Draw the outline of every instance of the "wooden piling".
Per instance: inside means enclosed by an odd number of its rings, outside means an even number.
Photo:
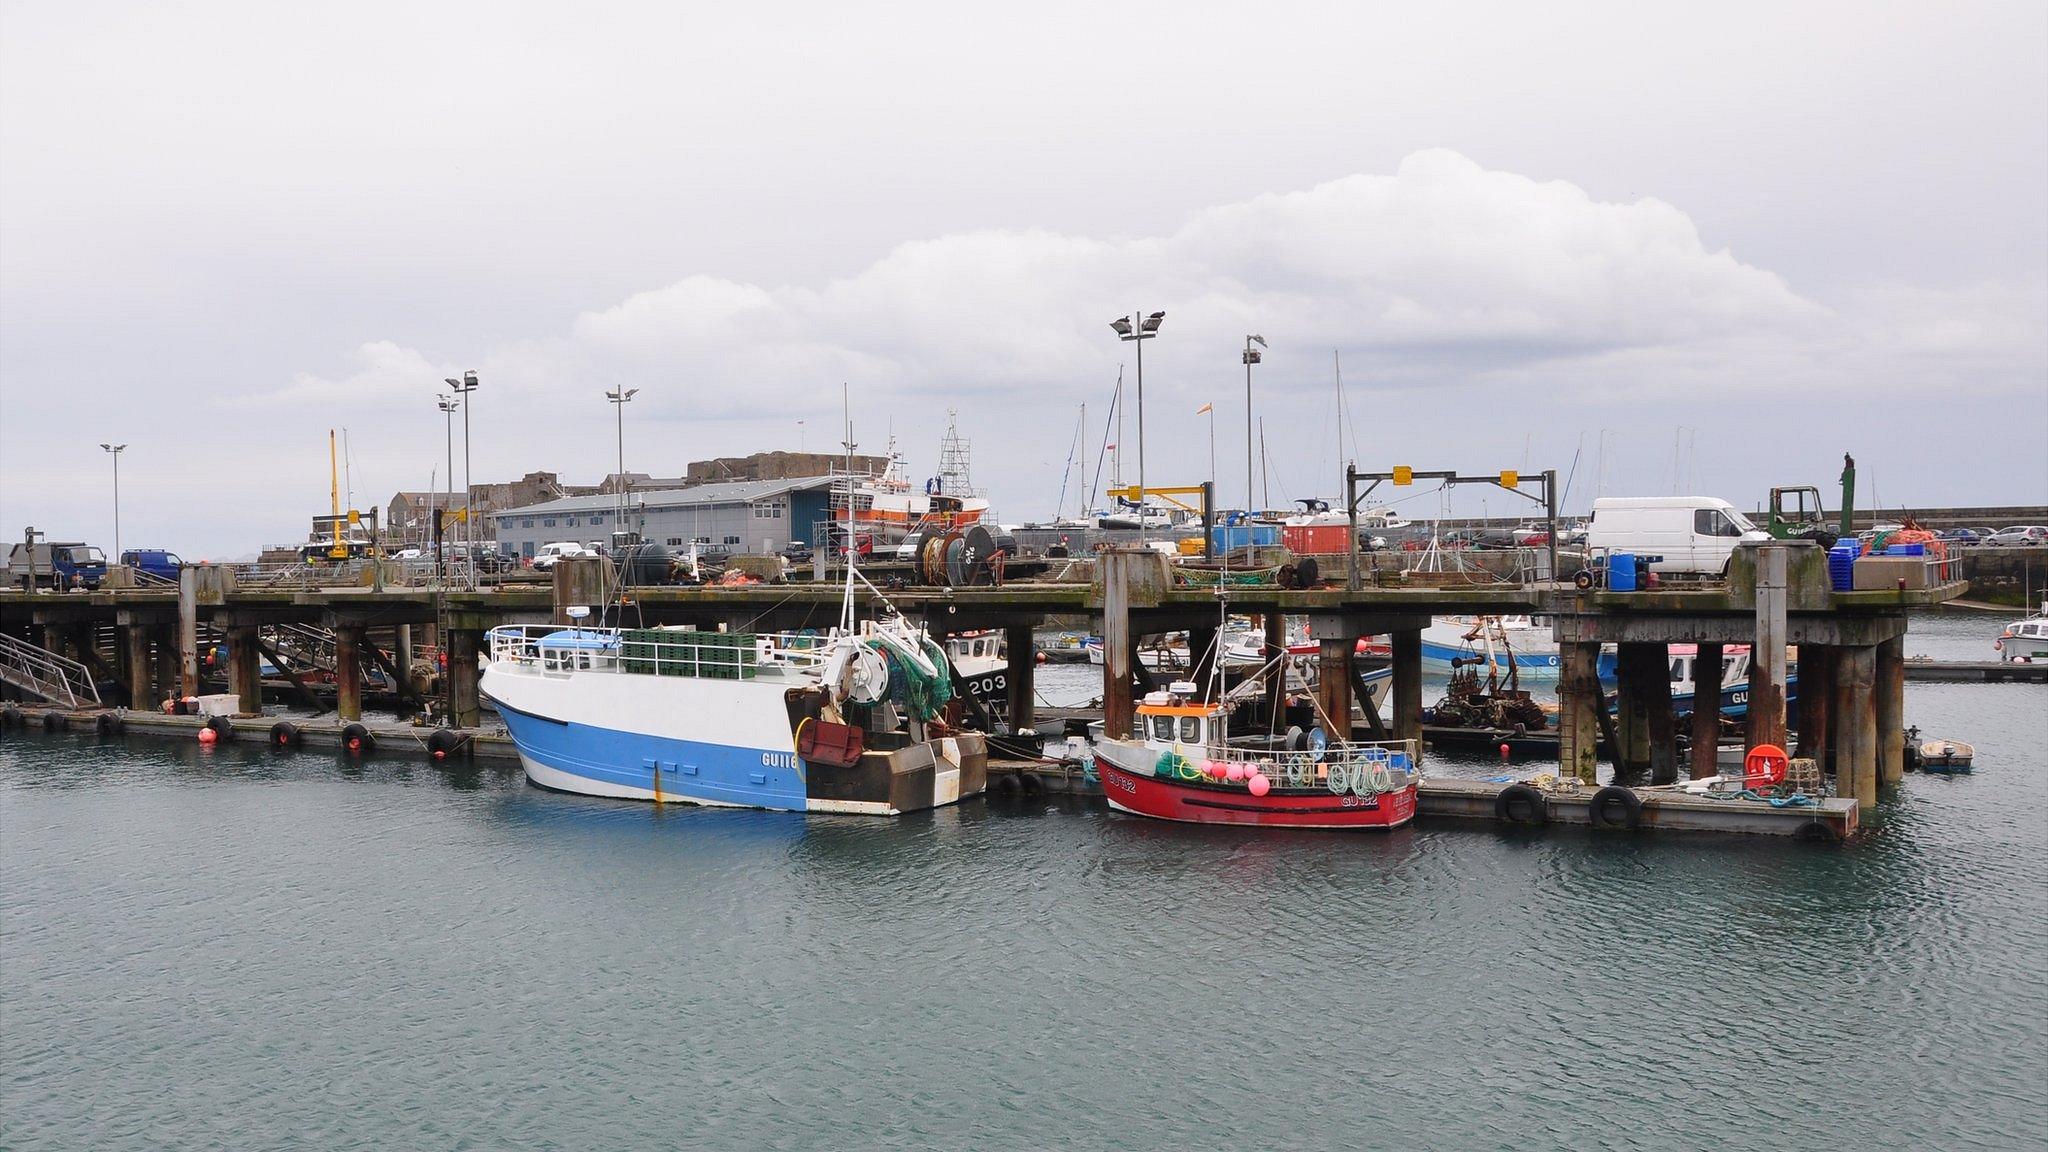
[[[449,629],[448,667],[447,672],[450,685],[451,720],[455,727],[474,728],[480,722],[481,710],[479,687],[480,673],[478,662],[483,634],[471,628]]]
[[[1420,628],[1397,628],[1390,631],[1392,658],[1392,697],[1394,738],[1398,740],[1412,740],[1420,763],[1422,744],[1422,648]]]
[[[1034,728],[1036,657],[1033,626],[1028,623],[1006,624],[1005,633],[1007,656],[1006,685],[1008,696],[1008,721],[1012,732]]]
[[[228,667],[230,689],[238,698],[238,712],[248,715],[260,714],[262,710],[260,663],[257,640],[258,629],[253,625],[236,625],[227,630]]]
[[[199,665],[197,627],[197,598],[199,571],[191,566],[181,569],[178,604],[179,619],[177,649],[180,660],[179,693],[181,697],[197,696],[199,688]]]
[[[1600,738],[1600,714],[1604,706],[1598,678],[1598,662],[1602,646],[1597,643],[1566,642],[1561,645],[1559,734],[1560,776],[1574,776],[1587,785],[1595,782]]]
[[[1830,767],[1830,746],[1835,688],[1834,666],[1836,653],[1831,647],[1818,644],[1802,644],[1799,648],[1799,666],[1800,684],[1798,709],[1799,721],[1796,756],[1816,761],[1825,773]]]
[[[1261,663],[1273,665],[1266,684],[1267,715],[1279,716],[1284,698],[1288,660],[1284,655],[1287,642],[1285,613],[1273,611],[1265,614],[1263,622],[1264,632],[1264,647],[1261,657]]]
[[[364,628],[360,625],[342,625],[335,628],[335,661],[336,711],[338,718],[344,722],[360,721],[362,714],[362,674],[360,650],[364,642]]]
[[[1879,782],[1886,787],[1901,784],[1904,768],[1904,692],[1905,674],[1904,637],[1900,635],[1881,642],[1875,648],[1874,719],[1876,727],[1877,757]]]
[[[1317,698],[1318,707],[1328,738],[1334,741],[1352,739],[1352,661],[1357,638],[1319,637]]]
[[[1616,726],[1620,746],[1616,750],[1616,774],[1634,779],[1653,774],[1657,763],[1657,736],[1672,739],[1669,712],[1669,671],[1666,645],[1627,641],[1618,645],[1617,658],[1618,702]],[[1660,684],[1663,689],[1663,724],[1657,723]],[[1671,759],[1668,746],[1664,758]]]
[[[1693,710],[1691,714],[1689,772],[1691,778],[1700,779],[1719,774],[1717,759],[1724,656],[1723,645],[1718,642],[1697,643],[1693,669]]]
[[[128,706],[132,709],[150,709],[155,703],[152,655],[150,641],[150,626],[142,623],[124,623],[122,627],[125,655],[125,679],[128,695]]]
[[[1787,566],[1786,547],[1781,544],[1768,544],[1758,547],[1755,605],[1755,639],[1751,654],[1748,714],[1748,747],[1768,744],[1782,748],[1786,741],[1786,718]]]
[[[1104,731],[1108,738],[1129,738],[1133,717],[1132,682],[1135,641],[1130,618],[1130,583],[1133,554],[1126,549],[1110,548],[1098,553],[1098,565],[1103,588],[1103,620],[1102,624]]]
[[[1875,673],[1875,648],[1867,645],[1841,648],[1838,676],[1837,719],[1840,725],[1837,762],[1837,793],[1852,796],[1867,807],[1878,800],[1877,729],[1874,685]]]

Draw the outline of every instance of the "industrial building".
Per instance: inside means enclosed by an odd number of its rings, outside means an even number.
[[[635,531],[646,541],[682,550],[693,544],[738,552],[767,553],[779,551],[794,541],[813,545],[816,526],[829,517],[833,477],[819,476],[694,485],[686,488],[631,492],[624,525],[619,523],[618,497],[586,494],[493,513],[497,541],[504,552],[530,558],[547,543],[607,541],[615,530]]]

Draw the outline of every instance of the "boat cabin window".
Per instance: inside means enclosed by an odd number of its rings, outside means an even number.
[[[1151,720],[1152,738],[1157,741],[1166,742],[1172,741],[1174,737],[1174,722],[1171,716],[1152,716]]]
[[[1184,743],[1200,743],[1202,739],[1201,731],[1202,723],[1200,718],[1191,716],[1180,717],[1180,740]]]
[[[1690,659],[1683,657],[1676,657],[1671,661],[1670,676],[1673,681],[1683,681],[1691,679],[1689,669]]]

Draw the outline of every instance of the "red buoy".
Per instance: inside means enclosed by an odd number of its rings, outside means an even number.
[[[1509,759],[1510,751],[1510,745],[1506,743],[1499,744],[1499,752],[1502,759]]]
[[[198,742],[202,745],[210,746],[216,743],[218,739],[217,733],[211,728],[201,728],[197,735]]]

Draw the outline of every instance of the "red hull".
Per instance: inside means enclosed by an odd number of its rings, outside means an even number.
[[[1108,799],[1114,808],[1140,815],[1183,822],[1287,828],[1338,829],[1391,829],[1410,822],[1416,810],[1416,786],[1374,796],[1336,795],[1325,789],[1276,789],[1259,798],[1240,787],[1173,781],[1130,773],[1098,755],[1096,763]]]

